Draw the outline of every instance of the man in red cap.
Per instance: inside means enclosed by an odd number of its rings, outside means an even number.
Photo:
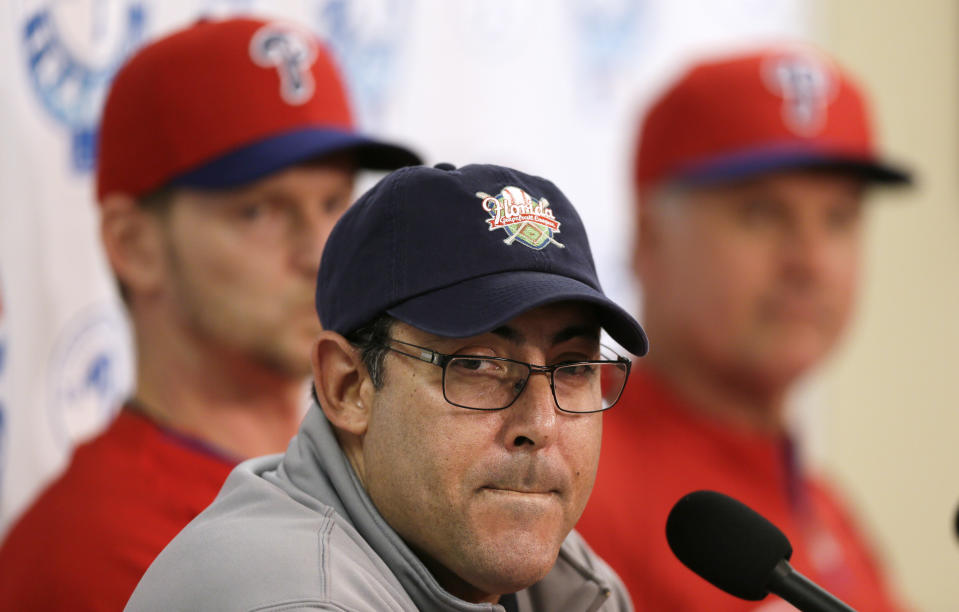
[[[325,49],[312,35],[292,25],[240,18],[201,22],[159,40],[139,51],[115,76],[102,119],[97,185],[103,243],[130,313],[137,349],[137,384],[134,394],[106,432],[77,448],[67,472],[51,485],[12,529],[0,550],[0,610],[120,610],[153,558],[179,530],[212,501],[231,468],[243,458],[283,451],[298,427],[306,405],[310,347],[321,330],[313,309],[315,281],[322,249],[333,224],[352,201],[354,175],[359,168],[389,169],[420,162],[415,154],[400,147],[371,140],[356,131],[338,73]]]
[[[701,63],[689,70],[653,103],[642,125],[635,170],[640,220],[633,264],[643,287],[643,313],[653,348],[625,388],[622,409],[607,416],[598,480],[578,529],[623,578],[639,610],[784,610],[783,601],[746,602],[720,591],[684,567],[671,553],[665,537],[665,522],[671,508],[684,494],[703,489],[721,491],[744,502],[781,528],[793,544],[793,566],[855,608],[877,612],[897,609],[865,540],[833,490],[801,469],[785,421],[786,395],[800,376],[824,361],[848,324],[858,281],[864,194],[870,183],[908,183],[909,175],[878,160],[863,98],[848,76],[823,55],[806,48],[780,48]]]

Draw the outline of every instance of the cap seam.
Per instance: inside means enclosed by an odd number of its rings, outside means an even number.
[[[399,270],[404,269],[405,261],[401,264],[400,259],[402,255],[400,241],[396,238],[399,234],[397,227],[400,208],[399,204],[401,197],[404,207],[406,200],[406,192],[399,189],[400,185],[406,177],[402,175],[390,186],[390,201],[393,205],[389,207],[389,217],[388,222],[391,258],[390,265],[390,290],[389,301],[393,302],[401,292],[400,287]]]
[[[459,278],[452,282],[441,286],[434,286],[416,293],[405,296],[401,300],[394,302],[391,299],[391,304],[384,309],[385,310],[396,307],[397,305],[432,293],[441,291],[457,285],[463,283],[486,277],[490,277],[505,274],[513,274],[526,272],[551,275],[577,281],[594,290],[602,293],[602,289],[579,277],[575,276],[571,276],[562,272],[557,272],[550,270],[533,270],[532,269],[504,269],[493,272],[490,272],[467,277]]]

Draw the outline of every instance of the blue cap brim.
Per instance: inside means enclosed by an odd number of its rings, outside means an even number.
[[[409,299],[388,309],[388,314],[423,331],[446,337],[466,337],[485,333],[497,328],[530,309],[561,301],[574,301],[587,303],[596,307],[600,324],[615,341],[635,355],[642,356],[648,352],[648,340],[640,324],[629,314],[596,289],[572,278],[535,271],[510,271],[471,279]]]
[[[871,159],[844,155],[807,147],[776,146],[757,149],[721,156],[702,163],[691,165],[677,173],[674,182],[684,185],[703,186],[744,179],[775,171],[797,169],[820,169],[833,170],[858,176],[869,182],[888,184],[910,184],[913,178],[907,170]]]
[[[374,140],[354,132],[332,129],[304,128],[283,133],[232,151],[169,181],[171,185],[204,189],[223,189],[240,186],[290,166],[323,156],[344,152],[353,153],[359,168],[379,170],[391,170],[406,166],[419,164],[423,161],[414,153],[406,148]]]

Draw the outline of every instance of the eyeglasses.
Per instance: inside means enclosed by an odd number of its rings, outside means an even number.
[[[565,362],[547,366],[542,366],[506,358],[469,355],[450,355],[391,338],[381,346],[388,350],[441,367],[443,371],[443,394],[448,402],[459,407],[476,410],[502,410],[512,405],[523,391],[533,373],[548,375],[553,396],[558,408],[567,413],[593,413],[609,409],[619,400],[628,377],[631,364],[627,358],[618,355],[603,345],[601,355],[611,359]],[[387,343],[396,343],[418,351],[408,353]]]

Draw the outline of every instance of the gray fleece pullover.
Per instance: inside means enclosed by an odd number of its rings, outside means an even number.
[[[156,611],[285,611],[305,610],[368,611],[505,611],[500,604],[471,604],[446,592],[375,508],[337,442],[330,425],[318,406],[313,405],[285,454],[251,459],[235,467],[215,501],[177,536],[150,566],[126,606],[127,612]],[[572,531],[563,544],[555,566],[544,579],[515,595],[519,612],[632,611],[626,590],[614,572],[588,548],[579,535]]]

